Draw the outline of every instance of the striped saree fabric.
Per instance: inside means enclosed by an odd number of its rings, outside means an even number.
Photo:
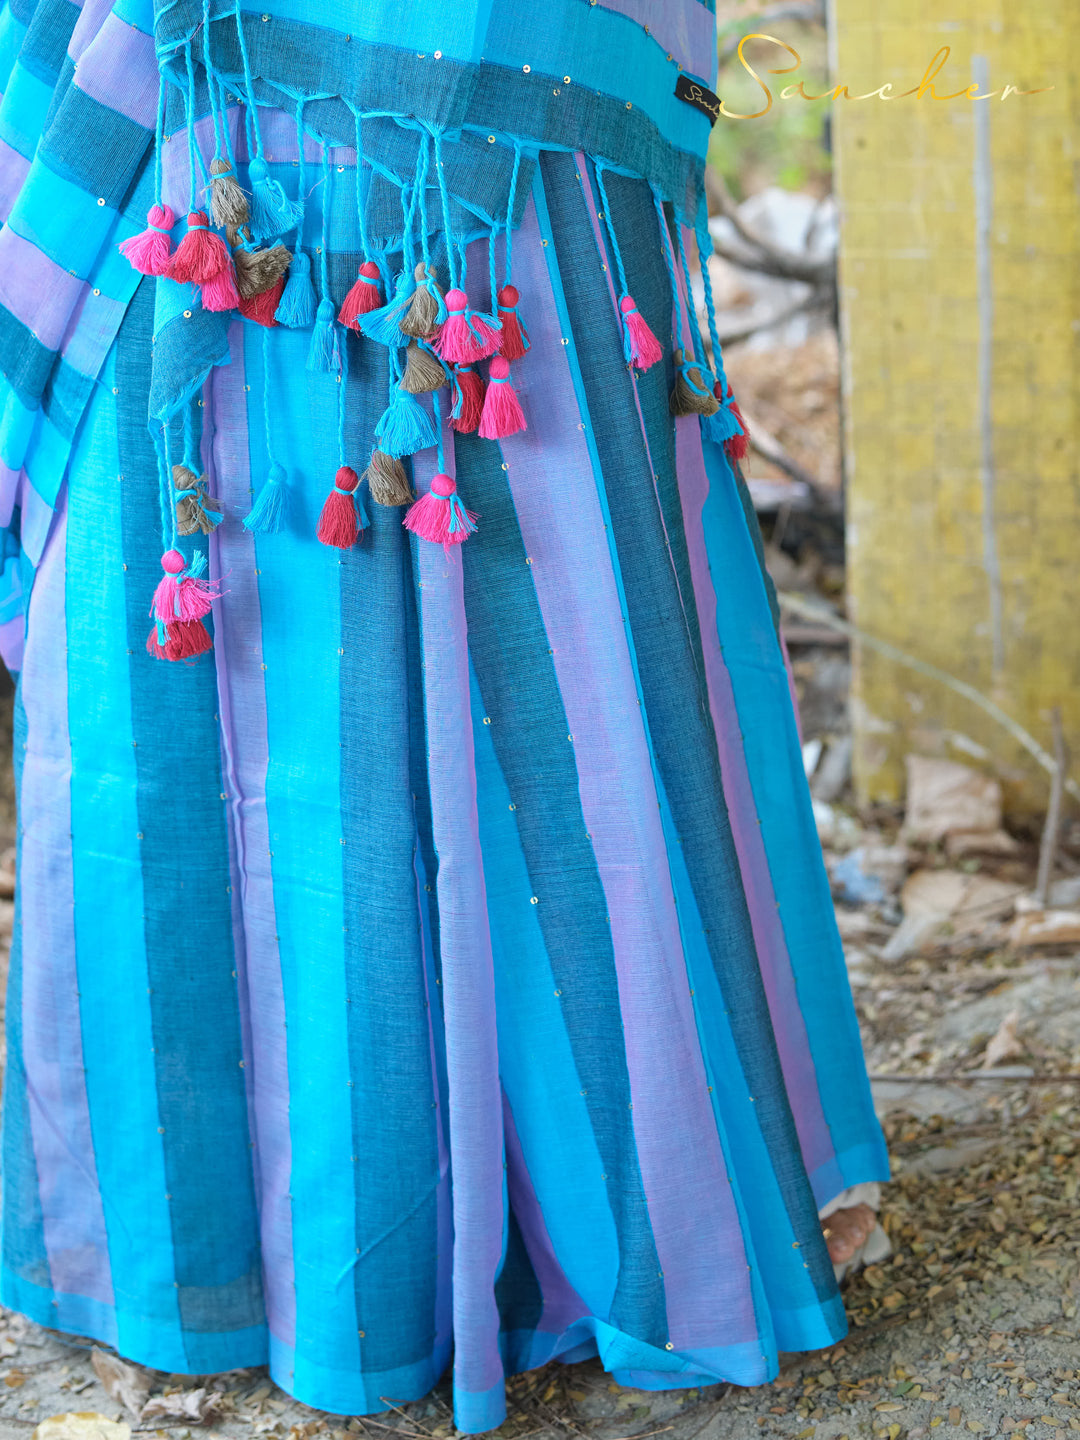
[[[678,74],[712,83],[714,17],[700,0],[395,5],[272,0],[263,9],[140,0],[9,0],[0,15],[5,90],[0,112],[0,492],[4,530],[0,638],[17,682],[19,873],[3,1120],[2,1302],[43,1324],[88,1336],[164,1372],[210,1373],[259,1363],[304,1403],[346,1415],[420,1398],[452,1362],[457,1425],[473,1433],[501,1423],[505,1376],[550,1361],[597,1357],[619,1382],[647,1388],[761,1383],[776,1373],[777,1352],[829,1345],[846,1324],[816,1212],[847,1187],[887,1176],[805,782],[775,608],[738,462],[712,417],[671,413],[678,347],[708,371],[682,259],[701,229],[700,186],[709,120],[674,96]],[[528,428],[493,440],[450,428],[447,393],[422,405],[439,441],[403,454],[408,483],[424,498],[437,470],[452,476],[478,527],[465,544],[430,544],[360,485],[360,540],[336,549],[315,536],[338,467],[365,469],[404,351],[335,324],[336,365],[313,364],[316,329],[203,308],[197,287],[135,272],[117,251],[159,199],[182,219],[220,145],[249,189],[255,159],[302,209],[287,245],[309,260],[317,297],[340,307],[366,254],[386,288],[419,252],[489,315],[511,262],[531,345],[512,373]],[[169,528],[186,562],[209,565],[213,649],[189,664],[147,654],[148,610]],[[166,459],[190,461],[223,513],[208,533],[176,540]],[[628,293],[664,352],[649,368],[628,366],[619,300]],[[284,477],[288,518],[274,530],[243,524],[273,475]]]

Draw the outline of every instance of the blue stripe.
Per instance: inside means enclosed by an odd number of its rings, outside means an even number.
[[[30,1120],[27,1080],[22,1057],[22,912],[20,889],[16,889],[5,1015],[7,1053],[3,1103],[3,1229],[0,1246],[3,1268],[2,1301],[17,1308],[28,1287],[49,1289],[50,1274]],[[28,733],[20,690],[16,691],[13,717],[15,788],[16,796],[20,796]],[[17,827],[17,870],[21,871],[22,823]]]
[[[29,70],[19,57],[16,61],[5,86],[0,117],[0,137],[28,161],[33,159],[51,102],[53,91],[52,81],[43,80]]]

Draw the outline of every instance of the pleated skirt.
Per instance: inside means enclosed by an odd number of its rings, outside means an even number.
[[[90,1336],[160,1371],[202,1373],[267,1363],[277,1384],[311,1406],[350,1415],[420,1398],[452,1363],[458,1427],[478,1433],[504,1417],[504,1376],[547,1362],[597,1356],[618,1381],[648,1388],[766,1382],[779,1352],[829,1345],[846,1324],[816,1211],[847,1186],[887,1175],[805,782],[790,687],[756,527],[741,478],[695,420],[669,415],[670,361],[637,376],[626,368],[593,179],[583,156],[544,154],[513,252],[532,348],[513,373],[529,429],[500,443],[446,433],[447,463],[479,530],[451,553],[406,533],[401,511],[372,504],[361,544],[340,552],[315,541],[318,514],[339,462],[337,380],[305,371],[309,334],[233,322],[229,357],[201,388],[202,463],[226,518],[207,543],[215,601],[213,654],[173,665],[147,655],[148,601],[161,571],[156,452],[147,421],[155,300],[145,281],[129,306],[80,430],[31,595],[16,718],[20,888],[9,997],[1,1301],[46,1325]],[[613,173],[606,178],[632,294],[659,334],[671,327],[671,297],[648,186]],[[368,436],[387,398],[386,351],[348,336],[348,433]],[[280,534],[252,535],[240,523],[273,457],[288,473],[293,520]],[[356,271],[344,241],[331,257],[331,284],[342,294]],[[436,467],[432,450],[413,457],[412,480],[422,492]],[[485,262],[478,250],[469,283],[481,295]]]

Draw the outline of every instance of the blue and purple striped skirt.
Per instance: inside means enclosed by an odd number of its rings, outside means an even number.
[[[19,907],[8,1010],[2,1301],[46,1325],[91,1336],[160,1371],[213,1372],[268,1362],[281,1387],[320,1409],[359,1414],[423,1396],[453,1359],[458,1426],[482,1432],[504,1416],[504,1376],[548,1361],[598,1356],[618,1380],[645,1388],[761,1383],[776,1373],[777,1352],[829,1345],[846,1325],[816,1211],[846,1187],[887,1175],[810,806],[782,648],[743,481],[695,419],[669,415],[670,359],[637,376],[626,367],[593,171],[582,155],[542,154],[513,255],[533,347],[514,373],[529,429],[499,443],[446,432],[446,463],[480,528],[451,553],[408,535],[400,511],[370,503],[363,543],[341,552],[315,541],[317,516],[339,462],[337,379],[305,371],[309,333],[232,321],[228,357],[201,386],[201,462],[226,517],[206,543],[216,599],[213,654],[171,666],[147,656],[147,602],[161,571],[155,447],[147,423],[155,303],[150,280],[136,290],[89,402],[33,585],[17,707]],[[610,172],[606,180],[631,292],[657,334],[671,330],[671,292],[648,185]],[[386,350],[348,335],[348,434],[369,436],[387,397]],[[290,477],[294,522],[280,533],[253,535],[239,523],[266,474],[271,449]],[[486,309],[484,248],[470,257],[470,294]],[[356,260],[334,253],[329,273],[340,302]],[[419,492],[435,470],[430,450],[411,462]]]

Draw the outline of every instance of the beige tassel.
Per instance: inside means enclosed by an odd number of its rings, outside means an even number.
[[[371,498],[378,504],[388,506],[398,506],[411,503],[415,497],[401,461],[377,449],[372,454],[364,477],[368,481]]]
[[[212,161],[210,167],[210,210],[214,224],[220,228],[237,227],[247,224],[249,216],[249,209],[247,199],[237,180],[233,168],[227,160],[219,157]]]
[[[184,494],[176,502],[177,533],[182,536],[189,536],[198,533],[209,534],[214,531],[217,522],[209,518],[208,511],[219,516],[223,514],[223,505],[219,500],[206,494],[206,477],[197,477],[190,468],[182,464],[174,464],[172,468],[172,479],[176,491],[196,491],[194,495]]]
[[[719,405],[699,368],[693,362],[685,363],[684,352],[680,349],[673,351],[673,361],[676,368],[676,381],[670,395],[670,410],[674,416],[711,416],[717,412]]]
[[[291,252],[284,245],[278,244],[271,247],[251,251],[245,248],[238,230],[230,226],[226,231],[235,264],[237,289],[242,299],[249,300],[271,289],[285,274],[292,260]]]
[[[408,345],[406,367],[399,388],[409,394],[417,394],[430,393],[437,390],[447,383],[447,373],[443,365],[430,350],[414,342]]]
[[[436,284],[434,267],[425,267],[421,261],[415,268],[414,277],[418,285],[407,310],[399,324],[400,331],[413,338],[426,339],[433,335],[439,323],[441,288]]]

